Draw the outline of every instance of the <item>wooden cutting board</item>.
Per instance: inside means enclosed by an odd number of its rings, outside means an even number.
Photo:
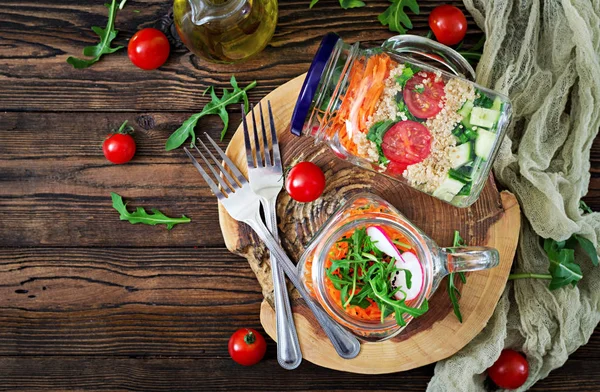
[[[485,245],[498,248],[501,258],[500,265],[493,269],[468,274],[467,283],[460,288],[462,295],[460,302],[464,322],[460,324],[453,313],[445,279],[430,300],[430,310],[423,316],[415,320],[396,338],[383,342],[362,344],[361,352],[357,358],[350,360],[340,359],[305,304],[295,290],[291,291],[293,311],[304,359],[328,368],[358,373],[388,373],[406,370],[432,363],[454,354],[475,337],[486,325],[506,284],[516,249],[520,226],[520,209],[515,197],[509,191],[498,192],[491,175],[479,199],[471,208],[459,209],[382,176],[353,166],[335,157],[324,144],[316,145],[311,137],[295,137],[289,133],[289,121],[305,75],[301,75],[273,91],[263,99],[263,108],[269,99],[272,105],[285,167],[290,166],[297,161],[308,160],[320,166],[326,174],[327,183],[324,195],[317,201],[310,203],[296,203],[283,191],[278,198],[278,219],[282,245],[293,260],[297,260],[315,232],[348,195],[363,191],[376,193],[394,205],[441,246],[452,246],[453,230],[458,230],[469,245]],[[272,295],[272,280],[266,249],[249,227],[234,220],[219,206],[220,225],[228,250],[247,258],[261,285],[265,298],[261,307],[261,322],[266,332],[275,340],[276,334]],[[242,129],[238,128],[227,149],[227,154],[243,172],[247,170]]]

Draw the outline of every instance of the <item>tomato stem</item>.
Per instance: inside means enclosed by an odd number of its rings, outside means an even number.
[[[252,331],[248,331],[248,333],[244,336],[244,340],[246,344],[250,345],[256,342],[256,338]]]

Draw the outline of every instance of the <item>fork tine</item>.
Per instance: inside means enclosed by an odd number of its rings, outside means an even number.
[[[225,162],[229,167],[231,171],[236,177],[240,184],[244,185],[244,184],[248,183],[246,179],[242,174],[237,167],[231,160],[207,133],[205,132],[206,137],[213,146],[219,155]]]
[[[255,168],[256,166],[254,161],[252,148],[247,124],[245,108],[244,103],[241,104],[242,120],[245,146],[247,161],[248,168]]]
[[[200,151],[196,145],[194,145],[195,150],[197,151],[214,176],[217,180],[219,184],[225,191],[225,193],[230,193],[233,191],[217,172],[201,151]],[[220,172],[223,172],[222,168]],[[210,151],[207,150],[209,153],[210,155]],[[234,185],[231,186],[235,187]],[[214,161],[214,156],[213,159]]]
[[[261,148],[259,143],[258,132],[257,122],[256,121],[254,109],[254,105],[252,104],[251,103],[252,120],[253,124],[253,128],[254,144],[256,152],[256,157],[257,167],[264,167],[263,162],[261,155]]]
[[[209,186],[216,197],[220,200],[226,197],[224,195],[221,191],[216,184],[210,177],[208,174],[195,158],[189,150],[184,146],[184,150],[205,181]]]
[[[270,151],[266,132],[263,112],[261,100],[259,102],[260,122],[261,124],[262,136],[264,152],[265,160],[265,166],[272,166],[271,160],[270,157]],[[256,127],[255,130],[256,132]]]
[[[282,169],[281,157],[280,153],[279,146],[275,124],[271,105],[269,99],[268,104],[268,108],[270,124],[271,135],[272,139],[273,159],[273,165],[278,168]]]
[[[235,181],[228,172],[214,155],[202,141],[199,137],[197,139],[213,161],[215,165],[219,168],[220,171],[225,177],[233,189],[239,188],[238,184]],[[213,173],[217,178],[221,186],[227,186],[225,182],[223,181],[221,176],[213,169],[211,164],[204,157],[195,145],[196,150],[202,155],[206,163],[210,168]]]

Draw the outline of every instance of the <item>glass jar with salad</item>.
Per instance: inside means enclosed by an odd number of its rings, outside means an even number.
[[[299,275],[311,297],[335,320],[364,341],[379,341],[389,339],[400,333],[409,322],[428,311],[428,300],[439,285],[442,278],[451,272],[472,271],[491,268],[499,264],[499,255],[496,249],[483,247],[441,248],[388,202],[373,194],[361,193],[347,200],[327,221],[311,241],[298,263]]]
[[[426,38],[407,35],[390,38],[379,48],[361,49],[358,43],[351,45],[344,43],[337,35],[330,33],[324,37],[306,77],[298,98],[291,123],[291,132],[298,136],[307,135],[313,136],[317,142],[326,142],[337,156],[357,165],[401,181],[419,190],[458,207],[467,207],[476,201],[485,183],[511,115],[511,106],[507,97],[473,83],[474,71],[465,59],[452,49]],[[419,54],[425,59],[439,63],[452,73],[416,59]]]

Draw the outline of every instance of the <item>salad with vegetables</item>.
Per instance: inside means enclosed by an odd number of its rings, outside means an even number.
[[[405,181],[413,187],[452,204],[466,206],[476,198],[482,187],[497,145],[497,140],[507,120],[508,102],[490,91],[482,89],[463,79],[450,76],[430,67],[398,62],[385,53],[377,53],[369,57],[356,59],[349,73],[347,89],[338,109],[326,125],[330,134],[336,134],[341,145],[348,154],[367,161],[372,169]]]
[[[333,246],[325,263],[325,284],[328,294],[346,313],[363,321],[383,322],[387,317],[393,315],[399,326],[406,326],[405,314],[411,317],[419,317],[428,310],[428,304],[426,300],[419,308],[411,306],[418,297],[424,287],[424,273],[423,268],[407,239],[399,232],[388,227],[373,225],[356,229],[344,235]]]

